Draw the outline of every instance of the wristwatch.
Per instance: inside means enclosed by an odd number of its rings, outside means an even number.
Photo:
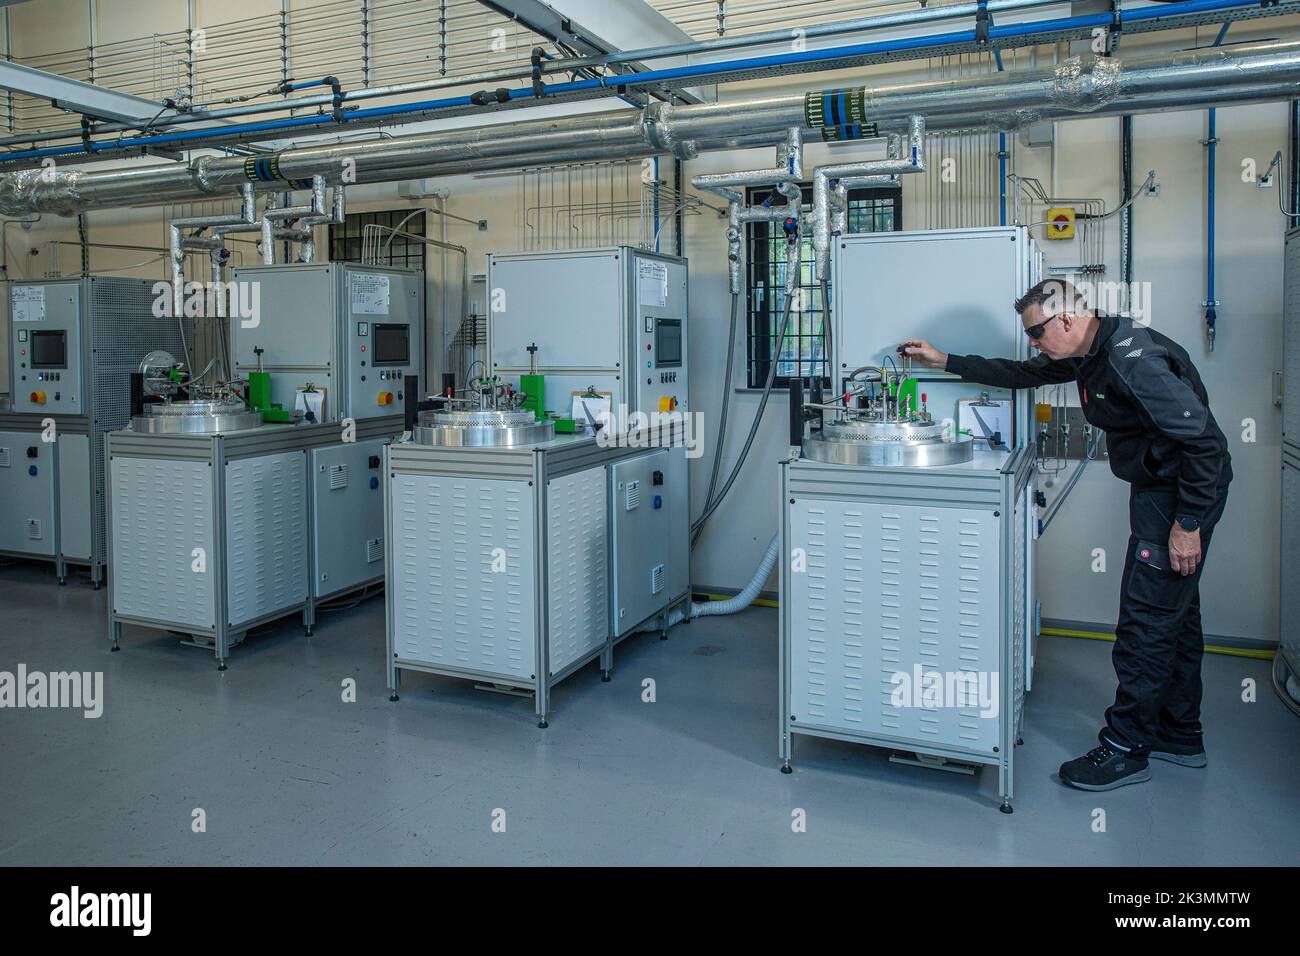
[[[1198,530],[1200,524],[1199,519],[1189,516],[1178,516],[1177,521],[1180,527],[1187,532],[1194,532]]]

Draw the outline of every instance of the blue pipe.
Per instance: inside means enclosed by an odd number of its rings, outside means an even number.
[[[703,79],[727,73],[903,51],[929,49],[976,41],[974,29],[924,36],[741,59],[637,73],[624,77],[586,79],[550,85],[545,89],[550,96],[625,88],[617,79],[633,79],[638,86],[670,80]],[[333,118],[314,115],[227,126],[216,129],[192,130],[88,144],[90,153],[111,152],[140,147],[180,143],[218,136],[230,136],[334,125],[340,125]],[[1126,22],[1155,22],[1188,14],[1258,7],[1259,0],[1183,0],[1125,13],[1123,17]],[[989,39],[1018,38],[1070,29],[1114,25],[1115,19],[1110,12],[1089,15],[990,27]],[[352,111],[341,115],[340,123],[390,117],[475,105],[470,96],[459,96]],[[87,146],[78,144],[0,153],[0,162],[86,154]],[[531,87],[507,91],[509,100],[535,98]]]
[[[1007,156],[1006,151],[1007,141],[1005,132],[999,132],[998,139],[999,174],[1000,184],[999,207],[1000,225],[1004,227],[1007,223]],[[1003,62],[999,51],[994,49],[994,57],[998,72],[1004,72]]]

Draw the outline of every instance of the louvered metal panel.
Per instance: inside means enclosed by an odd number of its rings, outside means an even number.
[[[975,699],[950,694],[936,707],[927,706],[923,691],[938,673],[942,690],[960,690],[963,674],[974,674],[992,696],[1000,666],[1000,522],[991,511],[969,511],[933,505],[800,499],[790,506],[790,548],[804,550],[807,571],[789,573],[791,716],[795,721],[843,731],[991,753],[998,743],[998,713],[986,714]]]
[[[203,628],[214,627],[212,472],[207,462],[114,456],[111,462],[111,550],[115,564],[110,579],[113,612],[118,615]]]
[[[530,680],[536,676],[535,505],[533,491],[527,482],[398,473],[390,481],[392,525],[388,532],[394,560],[389,575],[394,650],[398,658],[422,664]]]
[[[550,673],[556,674],[601,646],[609,636],[608,587],[608,528],[606,502],[606,469],[600,467],[549,481],[547,489],[547,529],[548,541],[547,596]]]
[[[307,496],[304,452],[295,450],[278,454],[241,459],[225,464],[226,552],[229,621],[231,628],[307,601]]]

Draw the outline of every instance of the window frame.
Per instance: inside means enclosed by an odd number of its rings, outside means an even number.
[[[347,212],[343,224],[330,224],[328,240],[330,261],[361,263],[364,226],[372,223],[392,228],[413,212],[419,213],[400,227],[400,231],[427,238],[428,210],[399,209]],[[394,236],[385,261],[378,265],[389,267],[426,269],[428,244],[399,236]]]
[[[784,254],[781,222],[758,221],[746,224],[743,240],[746,244],[745,304],[746,324],[746,348],[744,356],[744,384],[740,390],[752,391],[764,389],[771,362],[771,343],[780,320],[781,295],[770,296],[771,289],[779,289],[784,270]],[[813,260],[810,236],[802,237],[800,289],[806,305],[799,313],[792,313],[785,337],[787,342],[795,338],[794,359],[778,359],[778,374],[774,377],[773,390],[785,390],[794,376],[781,374],[781,365],[797,361],[796,372],[808,372],[798,377],[807,382],[819,377],[823,388],[831,386],[830,358],[824,354],[825,323],[832,318],[830,310],[821,303],[820,284],[813,279]],[[852,227],[855,203],[885,204],[892,216],[893,231],[902,231],[902,206],[901,187],[865,187],[851,190],[848,195],[850,222]],[[759,204],[772,195],[775,202],[784,202],[772,187],[751,187],[746,190],[746,200],[750,205]],[[811,208],[812,184],[804,182],[801,186],[804,212]],[[809,340],[808,358],[802,355],[800,339]],[[795,326],[798,316],[806,316],[803,330]],[[834,291],[832,278],[827,285],[833,305]],[[870,210],[874,218],[882,211],[874,204]],[[773,262],[773,250],[781,250],[781,257]],[[816,377],[814,363],[826,373]],[[818,342],[823,348],[814,360]]]

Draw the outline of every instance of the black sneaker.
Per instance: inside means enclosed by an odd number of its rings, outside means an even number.
[[[1100,745],[1081,757],[1060,765],[1059,776],[1063,782],[1073,787],[1091,791],[1104,791],[1149,780],[1151,775],[1146,758],[1115,750],[1105,745]]]
[[[1203,742],[1198,741],[1195,747],[1185,745],[1161,744],[1149,752],[1149,758],[1170,762],[1187,767],[1202,768],[1207,766],[1208,760]]]

